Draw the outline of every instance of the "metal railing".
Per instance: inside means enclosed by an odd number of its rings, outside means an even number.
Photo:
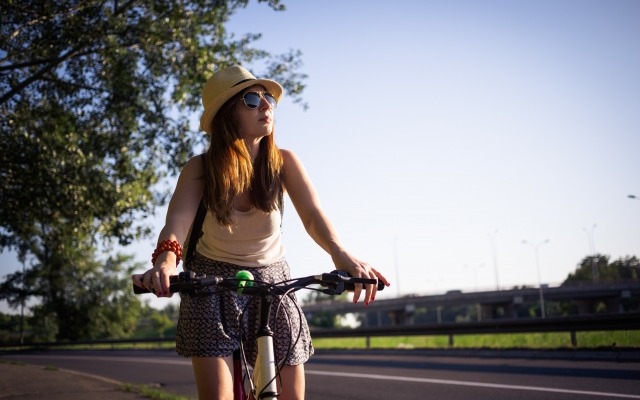
[[[455,335],[481,334],[530,333],[561,332],[569,332],[573,348],[578,346],[576,332],[599,331],[621,331],[640,330],[640,313],[624,313],[622,314],[603,314],[587,316],[556,317],[552,318],[508,319],[489,320],[477,322],[451,322],[435,324],[408,325],[368,328],[357,328],[353,329],[345,328],[312,328],[311,333],[312,338],[338,338],[361,337],[366,339],[368,348],[371,337],[416,336],[440,336],[444,335],[449,337],[449,346],[453,348]],[[61,342],[12,344],[0,344],[0,348],[13,348],[28,349],[39,348],[84,347],[88,348],[106,346],[114,347],[158,344],[175,342],[175,337],[160,338],[101,340]]]
[[[475,322],[448,322],[435,324],[407,325],[369,328],[347,329],[317,329],[312,331],[312,338],[365,337],[368,344],[371,337],[394,336],[434,336],[443,335],[449,337],[449,347],[454,346],[454,336],[458,335],[477,334],[533,333],[558,332],[566,332],[570,334],[572,347],[578,347],[576,333],[590,331],[617,331],[640,330],[640,313],[625,313],[623,314],[607,314],[587,316],[578,316],[547,318],[513,319],[498,319]]]

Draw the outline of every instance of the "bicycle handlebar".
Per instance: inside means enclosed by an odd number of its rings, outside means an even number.
[[[240,293],[250,295],[260,295],[264,294],[279,295],[305,288],[314,284],[319,284],[326,288],[319,290],[325,294],[338,295],[346,291],[353,291],[356,284],[377,284],[377,290],[383,290],[385,286],[383,282],[376,279],[362,278],[355,278],[343,271],[334,270],[330,273],[326,273],[289,280],[277,283],[270,283],[248,279],[228,278],[203,274],[197,274],[192,271],[187,270],[170,277],[170,291],[190,294],[209,294],[209,292],[203,293],[208,287],[219,286],[229,289],[235,289]],[[151,293],[151,291],[133,284],[133,290],[135,294]],[[240,283],[245,283],[244,287]]]

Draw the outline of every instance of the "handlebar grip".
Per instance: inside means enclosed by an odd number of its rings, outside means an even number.
[[[351,282],[346,282],[345,285],[345,290],[349,291],[353,291],[355,288],[355,283]],[[384,283],[382,281],[378,280],[377,281],[377,290],[380,291],[384,289],[385,287]]]
[[[133,289],[134,294],[138,294],[155,293],[155,291],[151,291],[145,288],[140,287],[132,283]],[[170,281],[170,290],[171,292],[175,292],[174,287],[175,284],[179,282],[179,275],[174,275],[169,277]]]
[[[349,291],[354,291],[356,283],[373,284],[377,281],[377,290],[381,291],[385,288],[384,282],[376,279],[362,278],[354,278],[348,273],[344,271],[339,270],[335,270],[330,273],[343,277],[348,278],[352,278],[352,281],[347,281],[341,280],[340,284],[344,284],[344,290]]]
[[[135,295],[139,294],[152,293],[148,289],[140,287],[132,283],[133,291]]]

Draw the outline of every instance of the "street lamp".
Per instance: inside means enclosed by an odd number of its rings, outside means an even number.
[[[396,280],[395,284],[397,293],[397,297],[399,298],[401,297],[400,288],[399,268],[398,261],[398,248],[397,250],[398,238],[394,236],[393,245],[393,255],[394,259],[395,275]]]
[[[494,270],[496,286],[496,291],[500,290],[499,289],[499,283],[498,268],[497,261],[496,240],[496,236],[498,232],[497,228],[493,233],[488,235],[491,240]]]
[[[546,314],[545,307],[543,291],[541,280],[540,269],[539,257],[538,252],[539,247],[547,243],[549,243],[549,239],[547,239],[542,242],[536,245],[533,244],[524,240],[522,242],[523,244],[527,244],[531,245],[534,249],[536,264],[537,270],[537,274],[539,286],[539,293],[541,312],[541,316],[544,320],[546,318]]]
[[[478,291],[477,276],[477,267],[473,266],[475,267],[471,267],[473,271],[474,285],[474,291],[476,292]],[[480,263],[479,268],[483,268],[485,264],[481,264]],[[470,267],[467,263],[466,265],[465,263],[464,268],[468,268]]]
[[[583,227],[583,229],[586,233],[588,238],[589,250],[591,254],[595,254],[595,246],[594,233],[594,229],[598,226],[594,223],[590,230],[585,227]]]
[[[594,235],[594,229],[598,226],[594,223],[592,227],[589,231],[586,227],[582,229],[587,233],[589,245],[589,250],[591,254],[592,279],[595,284],[599,279],[599,272],[595,260],[596,255]]]

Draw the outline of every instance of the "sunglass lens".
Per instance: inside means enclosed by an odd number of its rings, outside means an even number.
[[[277,100],[269,93],[265,93],[264,96],[266,100],[270,105],[273,109],[275,109],[277,105]]]
[[[259,94],[252,92],[248,92],[243,96],[244,102],[246,106],[252,109],[259,107],[261,100]]]

